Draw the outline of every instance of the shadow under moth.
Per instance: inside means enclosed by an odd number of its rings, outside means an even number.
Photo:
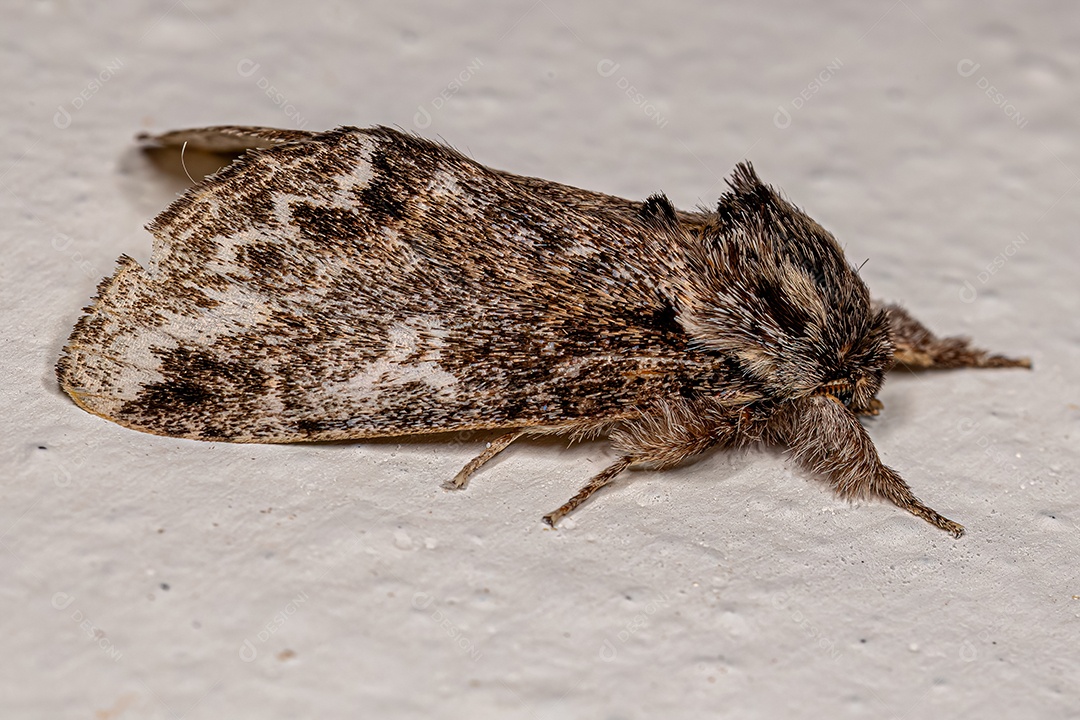
[[[750,163],[738,164],[715,208],[678,212],[662,193],[637,202],[487,168],[448,147],[385,127],[317,132],[229,126],[177,131],[147,139],[153,146],[243,154],[184,194],[149,225],[155,243],[146,269],[125,255],[77,322],[56,368],[60,386],[85,410],[128,427],[161,435],[213,441],[276,443],[357,439],[470,430],[504,430],[448,484],[461,489],[476,470],[522,436],[609,437],[619,458],[545,519],[551,526],[629,467],[665,469],[712,447],[734,448],[760,442],[785,446],[803,467],[823,478],[845,499],[881,497],[959,538],[964,528],[922,503],[896,471],[884,465],[858,416],[880,411],[876,397],[888,368],[1030,367],[1030,361],[988,354],[960,338],[938,338],[898,306],[876,302],[832,235],[759,179]]]

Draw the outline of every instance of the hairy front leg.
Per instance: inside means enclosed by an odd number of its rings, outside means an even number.
[[[964,533],[963,526],[946,518],[920,501],[899,474],[882,463],[872,441],[854,414],[835,398],[826,395],[803,398],[788,403],[779,410],[770,423],[769,432],[771,439],[788,445],[795,459],[808,470],[827,479],[839,495],[848,499],[876,497],[887,500],[958,538]]]
[[[584,503],[599,490],[613,482],[622,471],[635,465],[660,470],[672,467],[714,446],[732,447],[746,445],[762,438],[766,420],[745,404],[724,404],[711,399],[688,400],[680,398],[663,401],[638,417],[623,424],[612,433],[613,446],[622,456],[594,477],[566,503],[542,519],[551,526]]]

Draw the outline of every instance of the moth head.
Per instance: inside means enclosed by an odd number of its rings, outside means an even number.
[[[828,394],[855,410],[870,409],[892,355],[887,314],[872,307],[868,290],[830,233],[760,180],[749,163],[741,163],[728,181],[730,190],[721,197],[714,217],[687,251],[689,271],[681,295],[680,320],[698,348],[717,354],[726,362],[733,363],[745,378],[772,396],[783,399]]]

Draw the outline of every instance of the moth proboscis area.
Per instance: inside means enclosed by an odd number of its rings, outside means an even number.
[[[629,467],[667,469],[712,447],[734,448],[762,442],[786,446],[798,462],[846,498],[881,497],[959,537],[964,529],[919,501],[900,475],[884,465],[858,416],[879,412],[878,392],[888,368],[1030,367],[1030,361],[986,353],[961,338],[938,338],[898,306],[875,301],[831,234],[761,180],[748,162],[737,165],[716,207],[678,212],[662,193],[638,202],[487,168],[446,146],[384,127],[319,132],[228,126],[177,131],[143,139],[155,145],[242,155],[188,191],[148,225],[155,239],[147,268],[124,255],[75,326],[56,368],[60,384],[82,408],[128,427],[160,435],[207,440],[274,443],[357,439],[465,430],[505,431],[450,483],[455,487],[518,438],[527,436],[608,437],[620,457],[545,519],[552,525]]]

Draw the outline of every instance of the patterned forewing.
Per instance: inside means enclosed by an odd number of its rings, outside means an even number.
[[[151,223],[155,246],[147,269],[124,257],[74,331],[57,370],[62,384],[86,409],[136,429],[173,436],[244,441],[340,439],[476,428],[540,426],[558,428],[618,421],[652,398],[724,386],[714,360],[687,346],[667,280],[682,268],[681,238],[641,219],[637,203],[486,169],[449,148],[384,128],[365,130],[342,128],[305,143],[254,151],[190,191]]]

